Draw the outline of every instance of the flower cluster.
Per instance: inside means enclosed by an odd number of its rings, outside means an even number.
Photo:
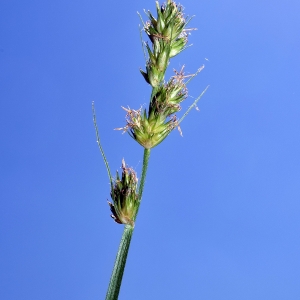
[[[138,207],[138,199],[137,186],[138,180],[135,171],[131,168],[126,167],[124,159],[122,161],[122,174],[121,179],[117,171],[115,182],[114,181],[111,193],[111,197],[114,203],[108,202],[112,213],[111,217],[119,224],[128,224],[134,227],[134,220]]]
[[[178,5],[173,0],[168,0],[166,4],[160,7],[158,2],[156,2],[157,14],[157,20],[148,10],[149,21],[144,24],[144,29],[152,44],[152,50],[147,42],[146,46],[149,57],[146,66],[146,72],[140,70],[145,79],[152,87],[156,87],[160,85],[164,78],[165,72],[169,62],[169,59],[181,52],[186,47],[187,41],[187,29],[184,28],[188,22],[184,17],[182,6]]]
[[[183,8],[171,0],[167,0],[167,2],[161,6],[156,1],[157,15],[157,19],[152,15],[150,11],[146,12],[149,19],[145,24],[143,21],[144,29],[152,44],[151,48],[147,42],[146,47],[149,58],[146,63],[146,72],[140,70],[144,78],[152,87],[152,92],[148,111],[145,109],[134,110],[129,108],[123,108],[126,112],[126,126],[118,129],[128,133],[135,140],[146,149],[151,149],[163,141],[170,133],[173,129],[177,127],[181,133],[178,120],[175,114],[181,110],[180,103],[187,98],[188,92],[186,85],[190,79],[200,72],[201,68],[195,74],[184,76],[184,65],[180,71],[175,70],[175,76],[171,77],[169,81],[165,82],[164,77],[170,58],[176,55],[186,48],[187,40],[187,32],[194,29],[186,29],[186,26],[191,19],[184,18]],[[191,77],[188,81],[184,82],[187,77]]]
[[[169,82],[158,87],[150,102],[148,115],[145,109],[142,112],[142,109],[137,110],[122,108],[127,112],[126,119],[127,123],[125,127],[116,129],[121,130],[128,131],[131,137],[133,138],[146,149],[151,149],[160,143],[168,136],[171,131],[179,125],[175,113],[181,110],[180,103],[187,98],[187,89],[184,81],[185,77],[182,68],[180,72],[175,71],[176,75],[171,78]]]

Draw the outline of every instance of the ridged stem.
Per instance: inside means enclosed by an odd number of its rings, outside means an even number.
[[[126,225],[123,232],[117,255],[115,262],[108,289],[105,300],[117,300],[118,298],[119,293],[121,285],[123,275],[126,263],[128,253],[131,240],[134,228],[130,225]]]

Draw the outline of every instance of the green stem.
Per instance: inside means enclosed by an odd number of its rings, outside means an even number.
[[[105,300],[117,300],[118,298],[119,293],[126,262],[130,244],[134,228],[130,225],[126,225],[125,227],[119,247],[113,270]]]
[[[148,165],[150,154],[150,149],[144,149],[143,166],[141,179],[139,187],[139,192],[138,190],[139,196],[139,201],[141,201],[142,197],[142,195],[144,187],[146,176]]]
[[[135,228],[129,225],[126,225],[122,236],[114,266],[106,296],[106,300],[117,300],[119,293],[122,281],[122,279],[126,263],[128,253],[133,232],[134,229]],[[141,200],[145,182],[148,165],[150,154],[150,149],[144,149],[144,153],[142,174],[138,192],[139,196],[139,207]],[[138,209],[134,218],[134,222],[138,212]]]
[[[139,193],[139,202],[136,214],[134,218],[134,222],[136,220],[139,209],[141,203],[144,186],[146,177],[147,169],[148,169],[148,165],[150,154],[150,149],[146,149],[146,147],[144,150],[143,165],[141,180],[139,186],[138,195]]]

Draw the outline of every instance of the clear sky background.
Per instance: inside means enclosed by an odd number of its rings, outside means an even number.
[[[170,69],[186,65],[186,72],[194,73],[203,63],[206,67],[189,86],[189,97],[183,105],[183,112],[209,83],[210,88],[199,103],[199,111],[193,110],[182,124],[183,138],[176,130],[160,145],[152,150],[143,200],[132,242],[120,296],[122,300],[142,299],[271,300],[300,300],[300,81],[300,5],[298,0],[267,1],[195,1],[187,0],[182,3],[187,14],[196,16],[190,26],[199,28],[188,39],[194,45],[171,61]],[[0,176],[0,300],[61,300],[104,299],[123,227],[112,221],[107,203],[109,196],[109,184],[105,168],[97,146],[92,119],[91,102],[95,101],[101,139],[113,173],[120,168],[122,158],[140,174],[143,149],[127,135],[112,129],[124,126],[125,113],[120,106],[139,107],[148,103],[150,89],[138,71],[144,64],[138,29],[139,19],[136,12],[147,8],[155,13],[155,1],[38,1],[2,0],[0,6]]]

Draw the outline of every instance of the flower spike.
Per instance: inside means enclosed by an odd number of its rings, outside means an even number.
[[[132,168],[126,167],[125,161],[123,158],[122,163],[122,173],[121,178],[117,172],[115,180],[113,184],[113,188],[111,192],[111,197],[114,203],[108,202],[109,206],[112,213],[111,217],[118,223],[121,224],[130,225],[134,228],[134,220],[138,207],[139,201],[139,197],[137,191],[137,187],[138,179],[135,172]]]

